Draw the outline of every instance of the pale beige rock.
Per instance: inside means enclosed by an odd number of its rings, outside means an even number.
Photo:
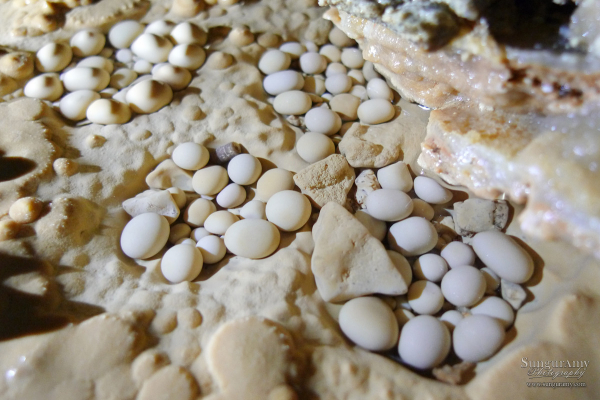
[[[36,220],[40,214],[42,210],[43,206],[43,202],[35,197],[25,197],[18,200],[12,204],[9,210],[9,216],[15,221],[19,223],[30,223]]]
[[[313,237],[315,245],[311,261],[311,268],[314,274],[318,290],[325,301],[339,302],[366,295],[376,293],[391,295],[400,295],[406,293],[408,288],[400,272],[393,263],[381,242],[370,234],[367,228],[343,207],[331,201],[322,208],[317,222],[313,228]]]
[[[198,386],[192,375],[185,369],[181,367],[173,365],[169,365],[159,370],[144,382],[137,397],[138,400],[170,400],[174,399],[183,400],[191,400],[196,399],[199,391]]]
[[[356,191],[355,198],[360,208],[365,209],[366,207],[365,201],[369,193],[381,188],[381,187],[375,174],[372,169],[368,169],[361,172],[355,180],[356,187]]]
[[[311,165],[294,175],[294,181],[301,190],[303,194],[307,195],[314,205],[320,208],[332,201],[342,205],[346,204],[347,195],[353,184],[355,177],[354,169],[349,166],[346,158],[338,154],[333,154],[325,159]]]
[[[77,162],[73,160],[65,158],[58,158],[53,162],[53,167],[57,175],[69,177],[77,173],[79,166]]]
[[[149,187],[156,189],[167,189],[171,187],[176,187],[186,191],[193,191],[192,182],[192,174],[188,171],[182,169],[175,164],[171,159],[167,159],[159,164],[146,178],[146,182]]]
[[[398,161],[402,154],[402,132],[395,129],[391,129],[387,124],[369,126],[356,123],[345,133],[342,140],[339,144],[340,153],[346,156],[350,165],[356,168],[364,167],[371,168],[380,168]]]
[[[123,210],[133,217],[148,212],[153,212],[165,216],[170,223],[176,219],[180,215],[180,210],[169,191],[165,190],[154,190],[150,189],[143,192],[130,199],[124,201],[122,204]]]
[[[135,359],[131,365],[131,370],[132,376],[137,385],[141,386],[144,381],[161,368],[169,364],[169,357],[165,354],[154,349],[150,349],[142,353]]]
[[[471,237],[477,233],[493,229],[499,230],[503,230],[507,223],[509,215],[509,209],[507,203],[501,200],[497,201],[474,198],[475,199],[468,199],[463,202],[453,203],[455,213],[454,220],[454,229],[459,235]]]
[[[261,317],[248,317],[229,322],[221,326],[213,335],[206,350],[207,361],[209,369],[219,388],[222,399],[267,399],[270,392],[281,385],[296,378],[297,369],[294,358],[295,345],[291,336],[281,325]]]

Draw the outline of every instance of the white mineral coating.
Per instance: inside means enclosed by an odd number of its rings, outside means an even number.
[[[456,310],[448,310],[441,315],[439,319],[443,322],[450,331],[453,331],[456,325],[464,318],[463,314]]]
[[[202,29],[196,25],[190,22],[181,22],[174,27],[170,32],[170,36],[173,40],[175,44],[194,44],[202,46],[206,43],[207,39],[207,32]]]
[[[112,73],[114,69],[114,65],[113,61],[103,56],[98,55],[94,56],[87,57],[83,59],[77,63],[77,67],[83,67],[98,68],[103,69],[109,73]]]
[[[110,75],[106,70],[98,68],[82,67],[76,67],[69,70],[62,75],[63,84],[66,90],[70,91],[83,90],[90,90],[99,91],[107,87],[110,80]]]
[[[138,76],[137,72],[131,69],[127,68],[120,68],[113,72],[110,79],[109,86],[117,89],[121,89],[126,87],[130,85]]]
[[[275,96],[288,91],[302,89],[305,83],[305,79],[299,72],[292,70],[285,70],[283,71],[275,72],[265,77],[263,81],[263,89],[269,94]]]
[[[413,202],[413,210],[411,216],[421,217],[431,221],[435,215],[435,212],[432,206],[420,199],[414,197]]]
[[[61,71],[68,66],[72,59],[73,55],[72,49],[69,45],[61,43],[56,43],[52,42],[47,44],[38,50],[36,54],[35,63],[37,69],[41,72],[56,72]]]
[[[177,223],[170,226],[170,232],[168,242],[172,244],[176,244],[180,240],[185,238],[189,238],[190,234],[191,234],[191,230],[190,226],[185,223]]]
[[[353,342],[359,346],[371,351],[383,351],[388,350],[395,346],[398,340],[399,329],[395,315],[388,305],[380,299],[375,297],[360,297],[348,301],[342,307],[339,314],[339,322],[342,332]]]
[[[358,210],[354,215],[356,219],[357,219],[367,228],[371,235],[381,241],[384,239],[387,232],[387,226],[385,222],[375,218],[369,214],[366,210]]]
[[[60,98],[64,91],[62,82],[61,82],[57,73],[45,73],[35,77],[28,81],[24,88],[24,95],[28,97],[35,98],[43,100],[54,101]]]
[[[357,48],[343,48],[341,56],[341,62],[347,67],[353,69],[362,68],[364,64],[364,60],[362,56],[362,51]]]
[[[493,296],[484,297],[470,309],[471,313],[475,315],[481,314],[490,316],[499,320],[505,329],[507,329],[513,324],[515,316],[512,306],[506,301],[499,297]]]
[[[281,114],[292,115],[301,115],[306,113],[312,107],[312,101],[309,95],[302,91],[296,90],[292,90],[280,94],[276,96],[273,104],[274,110]]]
[[[325,86],[328,92],[334,95],[349,92],[352,87],[352,79],[348,75],[342,74],[335,74],[328,77],[325,81]]]
[[[110,99],[99,99],[92,102],[87,109],[86,116],[91,122],[104,125],[115,124],[122,124],[128,122],[131,118],[131,111],[128,105],[118,101]]]
[[[417,369],[429,369],[437,366],[442,363],[449,353],[451,346],[451,337],[447,327],[436,318],[428,315],[421,315],[411,319],[404,325],[400,334],[400,338],[398,348],[399,355],[403,362]]]
[[[211,235],[204,227],[199,227],[194,229],[193,229],[190,235],[190,238],[196,242],[197,242],[204,237]]]
[[[439,286],[432,282],[424,280],[417,280],[410,285],[407,295],[409,305],[413,311],[419,314],[424,314],[431,315],[437,313],[442,307],[444,303],[444,297]]]
[[[287,190],[276,193],[271,196],[266,205],[265,213],[268,220],[283,231],[294,231],[299,229],[307,222],[310,217],[312,209],[311,203],[304,194],[291,190]]]
[[[262,171],[262,167],[259,160],[255,157],[249,154],[239,154],[230,160],[227,167],[227,172],[230,179],[234,182],[240,185],[248,185],[252,184],[258,180]]]
[[[195,172],[192,182],[194,190],[198,194],[210,196],[215,195],[221,191],[228,184],[229,178],[226,169],[221,166],[214,165],[206,167]]]
[[[194,280],[201,272],[203,265],[203,256],[198,248],[185,244],[180,244],[172,247],[163,255],[161,262],[161,271],[166,279],[172,283],[179,283]]]
[[[269,75],[276,72],[286,70],[288,69],[291,63],[291,58],[289,54],[280,50],[272,49],[265,52],[261,57],[259,61],[258,66],[259,70],[266,75]]]
[[[60,99],[59,108],[62,115],[71,120],[76,121],[82,120],[86,118],[86,112],[90,104],[101,97],[99,93],[91,90],[79,90],[66,95]]]
[[[436,254],[424,254],[416,260],[413,266],[413,271],[416,278],[423,280],[428,280],[434,282],[440,282],[444,276],[448,271],[448,264],[443,258]]]
[[[309,110],[305,116],[305,124],[308,131],[325,134],[330,136],[336,134],[340,130],[342,123],[340,116],[336,113],[327,108],[317,107]]]
[[[204,223],[204,228],[211,233],[217,235],[224,235],[230,226],[239,221],[238,217],[230,212],[222,210],[223,211],[217,211],[209,215],[206,219]]]
[[[431,204],[443,204],[448,202],[453,198],[452,192],[442,186],[432,178],[421,176],[417,176],[414,181],[414,190],[416,195],[423,200]]]
[[[407,166],[404,162],[400,161],[379,169],[377,172],[377,178],[382,188],[387,189],[393,189],[400,190],[404,192],[407,192],[411,190],[413,186],[413,179]]]
[[[175,66],[192,70],[195,70],[201,67],[204,63],[206,59],[206,51],[201,47],[194,44],[179,44],[172,49],[168,56],[169,63]]]
[[[160,64],[158,68],[154,69],[153,67],[152,78],[155,80],[163,82],[169,85],[172,89],[174,91],[185,89],[189,84],[191,82],[192,76],[189,70],[185,68],[171,65],[172,64]]]
[[[531,277],[534,271],[534,265],[533,260],[529,254],[511,238],[500,231],[492,230],[493,231],[480,232],[473,237],[472,245],[476,254],[483,263],[502,278],[514,283],[524,283]]]
[[[202,254],[203,259],[205,264],[212,264],[217,263],[223,259],[226,253],[226,247],[223,239],[217,236],[211,235],[200,238],[196,244],[196,246]]]
[[[272,195],[280,191],[293,189],[295,185],[293,178],[293,173],[285,169],[279,168],[275,168],[265,172],[257,182],[256,194],[258,199],[264,202],[268,201]]]
[[[470,266],[458,266],[453,268],[447,273],[444,276],[441,283],[442,292],[447,301],[458,307],[464,307],[473,305],[483,297],[486,289],[486,282],[484,276],[477,268]]]
[[[236,255],[253,259],[258,259],[266,257],[272,254],[277,248],[280,242],[280,233],[276,226],[270,222],[260,219],[246,219],[235,223],[229,228],[225,234],[224,240],[227,248],[230,252]]]
[[[497,352],[504,340],[505,336],[505,331],[503,325],[498,319],[485,315],[475,315],[467,316],[456,325],[453,332],[453,348],[456,355],[465,361],[472,362],[478,362],[487,359]]]
[[[347,73],[347,68],[342,64],[338,62],[329,63],[325,71],[325,76],[328,77],[332,77],[332,76],[341,74],[346,75]]]
[[[279,50],[289,54],[292,59],[297,59],[303,54],[307,51],[306,47],[302,44],[298,42],[287,42],[282,44],[279,48]]]
[[[402,220],[410,215],[413,209],[412,199],[405,193],[399,190],[391,189],[380,189],[372,192],[367,196],[365,204],[370,215],[380,220],[390,222]]]
[[[266,219],[266,213],[265,211],[266,205],[263,201],[257,200],[252,200],[243,206],[240,211],[240,216],[246,219]]]
[[[320,48],[319,53],[325,57],[330,63],[340,62],[341,58],[341,50],[336,46],[331,44],[327,44],[325,45],[324,45]]]
[[[200,144],[192,142],[186,142],[178,145],[174,150],[171,157],[174,163],[181,168],[188,170],[198,170],[204,167],[208,163],[210,156],[208,149],[204,146]]]
[[[216,211],[216,205],[212,201],[205,199],[199,198],[190,202],[184,212],[183,218],[186,223],[193,227],[203,226],[205,221],[208,216]]]
[[[166,245],[169,235],[169,224],[166,218],[155,213],[145,213],[132,218],[125,226],[121,235],[120,244],[124,254],[132,258],[143,259],[149,258],[157,254]]]
[[[157,20],[147,25],[143,33],[149,33],[154,34],[160,36],[167,37],[171,33],[175,26],[173,22],[165,20]]]
[[[392,250],[386,250],[387,253],[390,259],[396,268],[400,273],[405,283],[406,287],[409,287],[412,281],[413,277],[413,272],[411,268],[410,264],[406,258],[399,253]]]
[[[105,36],[99,31],[92,29],[85,29],[79,31],[71,37],[70,44],[73,54],[78,57],[85,57],[99,54],[103,50],[106,40]]]
[[[462,242],[455,241],[450,243],[444,247],[440,254],[447,262],[450,268],[466,265],[475,265],[475,261],[476,257],[472,247]]]
[[[399,252],[405,256],[417,256],[426,253],[434,248],[438,239],[438,235],[434,226],[427,220],[421,217],[410,217],[392,225],[388,233],[388,240],[391,249]]]
[[[332,140],[327,136],[323,134],[315,132],[307,132],[303,135],[302,135],[296,144],[296,150],[299,156],[308,163],[315,163],[324,159],[335,153],[335,146]]]
[[[393,93],[392,91],[384,80],[380,78],[373,78],[369,79],[367,78],[368,83],[366,87],[368,95],[370,99],[382,99],[390,101],[394,100],[393,99]],[[365,73],[363,69],[363,74]]]
[[[127,102],[133,111],[140,114],[148,114],[157,111],[166,105],[169,104],[173,96],[173,91],[169,85],[152,79],[147,79],[136,84],[127,91],[125,98]]]
[[[327,60],[323,56],[318,53],[314,52],[306,52],[300,56],[299,61],[300,67],[303,72],[307,74],[319,74],[325,71],[327,67]]]
[[[364,66],[363,64],[362,72],[367,82],[371,81],[371,80],[376,78],[380,79],[382,78],[380,74],[374,70],[374,64],[370,61],[365,61]],[[388,98],[391,100],[391,97]]]
[[[246,197],[246,191],[244,187],[239,185],[235,183],[231,183],[221,190],[219,194],[216,197],[216,201],[219,206],[223,208],[232,208],[236,207],[240,205],[245,201]]]
[[[389,121],[395,116],[395,108],[390,102],[384,99],[372,99],[364,102],[358,107],[357,112],[358,117],[361,123],[366,124],[371,124],[371,125],[384,123]]]
[[[133,20],[125,20],[117,23],[110,28],[108,35],[108,39],[111,45],[117,49],[124,49],[129,47],[133,42],[144,30],[144,25],[137,21]]]
[[[135,39],[131,46],[132,52],[139,57],[151,63],[158,63],[167,61],[169,57],[169,54],[173,48],[173,44],[168,39],[151,33],[143,33]]]

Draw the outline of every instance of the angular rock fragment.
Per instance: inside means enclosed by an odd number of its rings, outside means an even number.
[[[454,204],[454,229],[459,235],[471,237],[477,233],[493,229],[502,230],[508,222],[509,210],[507,203],[501,200],[496,201],[472,198],[474,199],[468,199],[463,202],[458,202]]]
[[[501,279],[501,292],[502,298],[508,302],[513,308],[513,309],[517,310],[521,307],[527,296],[527,295],[524,289],[521,285],[508,281],[504,279]]]
[[[341,205],[345,205],[347,196],[354,182],[355,176],[354,169],[349,166],[346,158],[338,154],[333,154],[325,159],[310,165],[296,174],[293,179],[295,183],[301,190],[303,194],[307,195],[313,204],[317,207],[322,207],[329,202],[334,202]]]
[[[134,217],[143,213],[150,212],[165,216],[168,219],[176,220],[179,215],[180,211],[170,193],[165,190],[154,190],[150,189],[143,192],[130,199],[125,200],[122,204],[123,210],[133,217]]]
[[[171,187],[176,187],[186,191],[194,192],[192,185],[192,174],[188,171],[186,171],[176,165],[171,159],[167,159],[159,164],[146,178],[146,182],[150,188],[157,189],[167,189]]]
[[[370,126],[354,123],[344,135],[342,140],[339,144],[340,153],[345,156],[352,167],[359,168],[381,168],[399,160],[402,154],[402,136],[400,131],[396,129],[390,129],[389,124],[371,125]]]
[[[361,209],[365,209],[366,207],[365,201],[369,193],[381,188],[381,187],[373,170],[368,169],[361,172],[355,180],[355,183],[357,188],[355,196],[357,202]]]
[[[408,283],[403,278],[400,272],[394,265],[381,242],[370,234],[367,228],[343,207],[336,203],[330,202],[321,209],[319,218],[313,229],[313,237],[315,244],[311,262],[311,266],[319,292],[325,301],[338,302],[370,294],[377,293],[395,296],[406,293]]]

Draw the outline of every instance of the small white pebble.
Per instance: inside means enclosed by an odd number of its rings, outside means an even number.
[[[188,170],[198,170],[204,167],[208,163],[210,156],[208,149],[203,145],[192,142],[186,142],[180,144],[174,149],[171,157],[174,163],[181,168]]]
[[[79,170],[79,165],[76,161],[65,158],[57,158],[53,163],[53,168],[56,173],[60,176],[64,176],[68,177],[74,175]]]
[[[335,75],[342,74],[346,75],[347,73],[347,69],[343,64],[336,62],[328,64],[328,65],[325,71],[325,75],[326,77],[330,77]]]
[[[240,211],[240,215],[245,219],[266,219],[266,215],[265,210],[266,204],[259,200],[252,200],[243,206]]]
[[[361,68],[363,67],[364,61],[361,50],[357,48],[343,48],[341,56],[341,62],[347,67],[352,69]]]
[[[169,240],[168,238],[169,243],[174,244],[183,238],[187,238],[191,235],[191,230],[190,226],[185,223],[178,223],[171,226],[170,229]]]
[[[223,208],[233,208],[238,206],[244,202],[246,198],[246,191],[243,186],[241,186],[235,183],[232,183],[228,185],[217,195],[216,200],[217,204]]]
[[[194,280],[201,272],[203,265],[203,258],[201,252],[197,247],[184,244],[172,246],[163,256],[161,262],[161,271],[166,279],[172,283],[188,282]]]
[[[451,339],[450,334],[446,326],[436,318],[428,315],[421,315],[411,319],[403,326],[400,336],[398,347],[399,355],[403,362],[415,368],[423,370],[435,367],[442,363],[449,353],[451,346]]]
[[[105,125],[112,124],[123,124],[129,121],[131,117],[131,110],[126,104],[110,99],[99,99],[92,102],[87,109],[86,113],[86,117],[92,122]]]
[[[200,238],[196,244],[196,246],[200,251],[203,257],[204,264],[214,264],[219,262],[225,257],[226,253],[226,247],[223,239],[217,236],[209,235],[204,237]]]
[[[472,245],[476,254],[482,262],[500,277],[514,283],[524,283],[533,275],[534,269],[534,265],[533,260],[529,254],[511,238],[505,234],[499,231],[492,230],[478,233],[473,237]]]
[[[388,305],[384,303],[381,299],[374,297],[360,297],[348,301],[342,307],[339,314],[339,320],[340,328],[345,335],[353,342],[359,346],[372,351],[382,351],[390,349],[396,345],[398,338],[399,330],[395,315]]]
[[[224,235],[230,226],[239,221],[238,217],[229,211],[221,210],[222,211],[217,211],[209,215],[206,219],[204,223],[204,228],[211,233],[217,235]]]
[[[413,186],[413,179],[407,166],[404,162],[400,161],[379,169],[377,172],[377,178],[382,188],[387,189],[394,189],[409,193]]]
[[[399,252],[405,256],[414,256],[421,255],[428,252],[434,248],[437,242],[438,236],[436,229],[428,220],[420,217],[410,217],[402,221],[397,222],[391,226],[388,235],[388,240],[391,249]]]
[[[266,75],[272,74],[272,73],[280,71],[287,70],[291,63],[291,58],[289,54],[276,49],[272,49],[266,51],[261,57],[259,61],[258,66],[259,70]]]
[[[301,89],[305,92],[315,94],[320,96],[324,94],[326,89],[325,88],[325,80],[320,76],[308,76],[304,78],[304,85]]]
[[[113,61],[103,56],[98,55],[94,56],[87,57],[83,59],[77,63],[77,67],[83,67],[98,68],[103,69],[109,73],[112,73],[114,69],[114,65]]]
[[[298,58],[307,51],[306,47],[300,43],[298,42],[287,42],[282,44],[279,48],[279,50],[283,52],[288,53],[293,60]]]
[[[147,25],[143,33],[149,33],[157,35],[166,37],[171,33],[175,26],[173,22],[165,20],[157,20]]]
[[[358,117],[361,123],[366,124],[381,124],[389,121],[395,116],[395,108],[389,101],[382,99],[372,99],[364,102],[358,107],[357,112]]]
[[[150,79],[148,79],[133,85],[127,92],[125,97],[132,110],[141,114],[148,114],[157,111],[172,101],[173,93],[171,87],[165,83]]]
[[[389,222],[401,220],[409,216],[413,208],[412,199],[405,193],[401,191],[393,189],[379,189],[370,193],[367,197],[365,203],[368,211],[370,215],[380,220]]]
[[[27,224],[35,221],[39,216],[43,208],[44,204],[42,201],[34,197],[23,197],[14,202],[10,207],[8,213],[11,219],[16,222],[22,224]]]
[[[497,352],[504,340],[505,335],[505,331],[500,321],[487,315],[471,315],[458,322],[453,331],[453,348],[456,355],[465,361],[472,362],[478,362],[487,359]]]
[[[263,87],[268,94],[275,96],[282,93],[293,90],[298,90],[302,89],[305,83],[303,76],[299,72],[291,70],[286,70],[273,73],[265,77],[263,81]]]
[[[24,88],[23,92],[25,96],[43,100],[54,101],[60,98],[64,91],[62,82],[61,82],[57,73],[45,73],[35,77],[28,81]]]
[[[470,309],[473,315],[481,314],[490,316],[499,320],[505,329],[508,329],[514,321],[514,311],[510,304],[501,298],[494,296],[488,296],[483,298]]]
[[[435,214],[433,207],[426,202],[417,198],[413,198],[413,210],[410,216],[415,216],[424,218],[430,221],[432,220]]]
[[[442,314],[439,319],[443,322],[450,331],[453,331],[455,327],[464,317],[459,311],[455,310],[448,310]]]
[[[355,41],[347,36],[343,31],[338,28],[334,26],[330,31],[328,35],[329,41],[334,45],[341,48],[350,46],[355,45]]]
[[[299,156],[305,161],[309,163],[314,163],[324,159],[335,153],[335,146],[332,140],[327,136],[323,134],[315,132],[307,132],[303,135],[302,135],[296,144],[296,150]]]
[[[229,41],[234,45],[238,47],[243,47],[249,45],[254,42],[255,38],[253,33],[247,26],[243,25],[234,26],[231,30],[228,36]]]
[[[192,181],[192,185],[197,194],[210,196],[218,194],[228,183],[229,177],[226,169],[221,166],[214,165],[206,167],[195,172]]]
[[[169,235],[169,224],[166,218],[156,213],[143,213],[130,220],[125,226],[121,235],[120,244],[123,251],[128,257],[140,259],[150,258],[159,252],[166,245]]]
[[[341,58],[341,50],[336,46],[331,44],[328,44],[324,45],[320,48],[319,53],[325,57],[330,63],[339,62],[340,62]]]
[[[442,280],[441,285],[442,292],[447,301],[458,307],[464,307],[473,305],[483,297],[486,289],[486,283],[483,275],[477,268],[470,266],[458,266],[453,268],[445,274]]]
[[[384,99],[389,101],[393,101],[393,93],[387,84],[386,81],[380,78],[373,78],[368,81],[366,88],[367,88],[367,93],[370,99]]]
[[[158,64],[158,68],[154,69],[153,70],[152,78],[155,80],[160,81],[169,85],[172,89],[174,91],[185,89],[189,84],[191,82],[192,76],[189,70],[185,68],[176,66],[167,63],[165,64]]]
[[[136,38],[132,44],[131,47],[132,52],[139,57],[151,63],[158,63],[167,61],[170,53],[173,48],[173,44],[168,39],[151,33],[144,33]]]
[[[116,60],[122,63],[126,64],[132,62],[134,57],[133,53],[130,49],[126,48],[128,49],[121,49],[116,51],[115,56]]]
[[[501,280],[499,276],[493,271],[489,267],[485,267],[480,269],[480,270],[484,276],[486,283],[486,294],[495,294],[500,285]]]
[[[417,259],[413,265],[413,269],[415,277],[422,280],[425,279],[434,282],[440,282],[444,276],[448,271],[448,265],[444,259],[438,255],[434,254],[424,254]]]
[[[240,185],[249,185],[257,181],[261,174],[262,170],[262,166],[259,160],[255,157],[249,154],[239,154],[229,161],[227,168],[227,173],[232,181]]]
[[[265,212],[267,219],[282,231],[294,231],[299,229],[307,222],[310,217],[312,209],[311,203],[304,194],[290,190],[287,190],[276,193],[271,196],[266,205]]]
[[[204,63],[206,59],[206,51],[201,47],[194,44],[181,44],[174,47],[168,55],[168,61],[172,65],[193,70],[200,68]]]
[[[170,31],[170,36],[176,44],[194,44],[202,46],[206,43],[207,39],[207,33],[196,25],[190,22],[185,21],[178,24]]]
[[[319,52],[319,48],[315,43],[310,41],[307,41],[303,43],[303,44],[306,49],[306,51],[313,52]]]
[[[403,308],[398,308],[394,310],[394,314],[398,323],[399,327],[401,327],[405,325],[408,321],[416,317],[415,316],[411,311]]]
[[[360,69],[351,69],[347,74],[352,80],[352,84],[355,85],[365,85],[366,81],[362,72]]]
[[[274,108],[278,113],[286,115],[301,115],[306,113],[312,106],[312,100],[308,94],[297,90],[292,90],[280,94],[276,96],[273,105]]]
[[[69,45],[61,43],[52,43],[47,44],[38,50],[36,54],[35,64],[37,69],[41,72],[57,72],[62,70],[69,65],[72,59],[73,55],[72,49]]]
[[[183,244],[195,246],[196,244],[196,243],[193,239],[189,238],[181,238],[175,243],[176,245]]]
[[[265,172],[257,182],[256,195],[258,199],[267,202],[273,194],[285,190],[290,190],[294,188],[295,184],[293,178],[293,173],[285,169],[279,168],[275,168]]]
[[[133,42],[144,30],[144,25],[137,21],[133,20],[124,20],[126,21],[121,21],[112,26],[108,34],[108,40],[113,47],[117,49],[124,49],[129,47]]]
[[[135,72],[139,74],[147,74],[151,73],[153,66],[153,64],[145,60],[141,59],[139,59],[134,63],[133,67],[132,67]]]
[[[82,67],[76,67],[65,72],[62,78],[65,89],[69,91],[86,90],[90,90],[99,91],[107,87],[110,81],[110,75],[106,70],[98,68]]]
[[[361,85],[354,85],[349,92],[349,94],[351,94],[362,100],[366,100],[368,96],[367,96],[365,87]]]
[[[358,108],[361,102],[359,98],[347,93],[344,93],[333,96],[329,103],[331,110],[338,113],[343,121],[352,121],[356,120],[358,116],[357,113]]]
[[[442,186],[432,178],[421,176],[417,176],[414,181],[414,189],[417,196],[423,200],[431,204],[443,204],[448,202],[453,198],[452,192]]]
[[[122,89],[128,86],[137,79],[138,75],[134,70],[127,68],[120,68],[113,72],[112,77],[111,75],[109,86],[118,89]]]
[[[447,262],[450,268],[453,268],[459,266],[468,265],[473,266],[475,262],[476,257],[472,247],[462,242],[455,241],[450,243],[444,247],[440,254]]]
[[[70,45],[75,56],[82,57],[90,56],[99,54],[105,46],[106,39],[103,33],[93,29],[85,29],[77,32],[70,40]]]
[[[301,55],[299,59],[300,67],[303,72],[307,74],[319,74],[325,71],[327,67],[327,60],[323,56],[318,53],[314,52],[308,52]]]
[[[410,264],[406,258],[399,253],[392,250],[387,250],[386,252],[396,268],[400,273],[407,287],[409,287],[412,281],[413,277],[413,272],[411,268]]]
[[[417,280],[411,284],[408,290],[407,296],[409,304],[414,312],[420,314],[426,314],[431,315],[437,313],[442,307],[444,303],[444,298],[440,287],[435,283],[425,280]]]
[[[270,222],[260,219],[247,219],[236,222],[227,229],[224,239],[227,249],[232,253],[236,255],[253,259],[258,259],[266,257],[272,254],[277,248],[280,242],[280,233],[276,226]]]
[[[350,77],[344,74],[336,74],[328,77],[325,81],[325,86],[328,92],[334,95],[348,92],[352,86],[352,81]],[[358,108],[359,112],[360,112],[360,107]]]
[[[370,61],[365,61],[365,62],[362,69],[363,76],[364,76],[367,82],[375,78],[377,78],[381,79],[382,77],[378,72],[374,70],[374,64]]]
[[[338,114],[327,108],[317,107],[308,111],[305,116],[305,122],[306,128],[310,131],[324,134],[330,136],[336,134],[340,129],[342,124],[341,119]]]
[[[90,104],[101,97],[97,92],[90,90],[79,90],[68,94],[62,98],[59,103],[59,108],[62,115],[74,121],[79,121],[86,118],[86,111]]]
[[[206,236],[208,236],[211,234],[203,227],[199,227],[194,229],[193,229],[190,235],[190,238],[196,242]]]
[[[368,230],[372,236],[376,238],[381,241],[384,239],[387,232],[387,226],[385,222],[375,218],[369,214],[366,210],[358,210],[354,215]]]

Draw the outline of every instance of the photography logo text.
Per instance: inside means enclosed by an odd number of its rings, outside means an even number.
[[[526,383],[528,387],[549,387],[553,388],[568,387],[584,387],[587,385],[581,379],[585,373],[590,362],[586,360],[531,360],[524,356],[521,360],[521,369],[527,369],[528,380]]]

